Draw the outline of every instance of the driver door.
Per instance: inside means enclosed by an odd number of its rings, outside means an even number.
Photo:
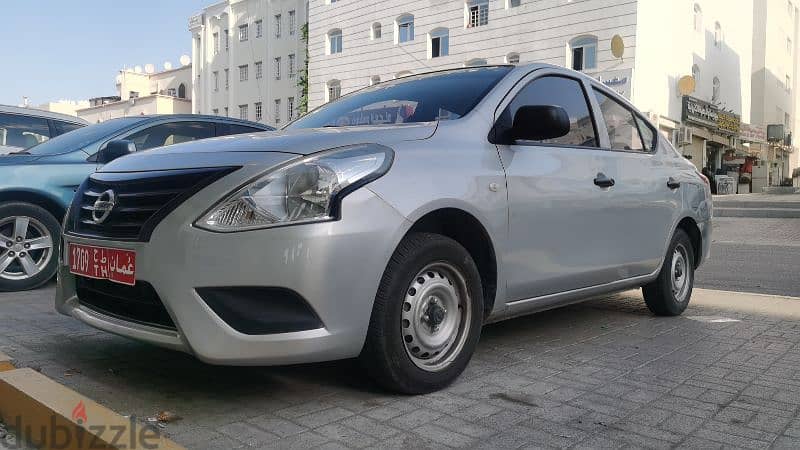
[[[564,136],[544,141],[517,141],[512,145],[497,145],[507,176],[509,208],[509,237],[504,253],[508,294],[507,302],[528,305],[528,300],[609,282],[618,278],[615,268],[609,262],[609,254],[616,251],[613,242],[606,237],[613,236],[617,221],[612,215],[609,208],[614,198],[614,187],[599,187],[594,180],[614,167],[611,152],[606,150],[607,135],[598,132],[599,126],[592,112],[588,86],[581,80],[559,71],[537,70],[523,80],[498,109],[497,123],[510,123],[519,107],[526,105],[555,105],[563,108],[570,118],[570,131]]]

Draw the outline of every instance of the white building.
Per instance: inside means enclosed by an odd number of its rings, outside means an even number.
[[[764,27],[772,28],[772,22],[762,26],[753,12],[767,2],[774,10],[789,11],[788,0],[638,0],[595,0],[576,2],[557,0],[462,0],[440,2],[387,0],[367,9],[361,0],[311,0],[309,12],[309,104],[311,109],[333,98],[380,81],[431,70],[486,64],[541,62],[570,67],[594,76],[628,97],[656,123],[665,135],[672,137],[684,132],[682,151],[698,166],[717,170],[734,155],[745,157],[759,152],[743,142],[740,135],[741,122],[766,126],[774,117],[750,114],[757,68],[754,31],[764,34]],[[785,20],[783,31],[766,33],[761,48],[794,46],[798,39],[787,42],[787,34],[796,33]],[[694,108],[698,105],[709,108],[714,120],[700,123],[683,113],[685,96]],[[776,102],[787,112],[793,129],[795,94],[779,102],[766,96],[764,106],[775,112]],[[622,45],[622,55],[612,53],[612,41]],[[695,83],[684,81],[682,95],[678,80],[693,76]],[[789,63],[782,62],[782,72],[786,72]],[[793,84],[797,77],[788,72]],[[775,58],[767,51],[766,60]]]
[[[198,113],[224,115],[276,125],[280,125],[297,116],[300,97],[298,85],[299,76],[305,65],[305,43],[301,38],[302,30],[307,21],[306,0],[226,0],[210,6],[188,20],[192,36],[193,70],[193,112]]]
[[[800,159],[797,148],[798,130],[798,106],[797,102],[798,82],[798,69],[797,44],[800,37],[798,24],[800,20],[797,6],[800,2],[789,0],[754,0],[754,31],[752,89],[752,106],[751,117],[752,123],[784,125],[786,134],[791,133],[791,141],[781,145],[764,146],[761,159],[766,162],[768,175],[773,184],[791,176],[792,169],[800,166]]]
[[[188,57],[184,57],[180,68],[172,68],[171,63],[165,63],[165,71],[155,72],[154,67],[148,64],[144,69],[138,66],[132,69],[125,69],[120,71],[115,80],[117,95],[90,99],[88,107],[76,110],[77,115],[91,123],[101,122],[109,119],[134,115],[169,114],[186,114],[191,113],[191,79],[192,70]]]
[[[81,100],[77,101],[73,100],[59,100],[41,104],[37,108],[42,110],[77,116],[77,110],[89,107],[90,105],[89,100]]]

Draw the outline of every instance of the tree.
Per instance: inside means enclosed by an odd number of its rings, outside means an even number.
[[[299,72],[297,85],[300,92],[300,96],[298,104],[298,114],[301,116],[308,112],[309,74],[308,70],[309,66],[308,35],[309,30],[308,27],[308,23],[304,23],[301,28],[301,39],[305,45],[305,55],[303,67]]]

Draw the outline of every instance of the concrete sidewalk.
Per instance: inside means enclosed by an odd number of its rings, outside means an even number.
[[[547,447],[695,447],[799,448],[800,439],[800,298],[696,290],[687,313],[677,318],[656,318],[647,311],[637,290],[485,327],[477,353],[464,374],[454,385],[436,394],[413,397],[391,395],[374,386],[352,361],[274,368],[211,367],[183,354],[163,350],[93,330],[52,310],[52,288],[0,297],[0,351],[13,355],[19,367],[31,367],[120,413],[145,418],[167,409],[184,418],[166,425],[166,434],[187,448],[433,448],[469,446],[483,448]]]
[[[714,215],[717,217],[742,217],[765,218],[800,218],[800,194],[774,194],[755,193],[747,194],[713,195]]]

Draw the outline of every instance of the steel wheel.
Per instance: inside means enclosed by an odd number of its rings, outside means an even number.
[[[406,352],[411,360],[419,369],[434,372],[447,368],[461,351],[467,338],[466,329],[471,320],[472,310],[464,276],[452,265],[442,262],[437,262],[427,266],[416,275],[407,290],[402,308],[401,331]]]
[[[46,227],[36,218],[25,216],[12,216],[0,219],[0,278],[8,280],[26,280],[40,273],[48,264],[53,256],[53,237]]]
[[[671,269],[671,287],[675,300],[681,303],[686,301],[687,293],[689,289],[690,282],[689,275],[689,271],[687,266],[688,262],[687,249],[682,245],[680,244],[676,246],[672,256]]]

